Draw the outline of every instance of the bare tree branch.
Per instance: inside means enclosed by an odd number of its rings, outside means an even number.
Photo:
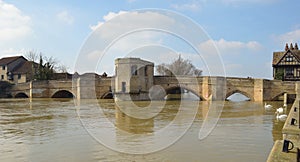
[[[56,71],[59,72],[63,73],[67,73],[68,69],[68,67],[62,64],[60,64],[56,67]]]
[[[38,80],[47,80],[51,79],[54,73],[57,72],[61,72],[66,73],[67,71],[67,67],[59,63],[59,62],[56,58],[52,57],[53,56],[48,57],[44,55],[40,52],[38,53],[37,51],[31,50],[27,52],[25,57],[30,61],[39,62],[39,65],[36,71],[34,78]]]
[[[173,76],[174,75],[183,75],[198,76],[202,75],[202,70],[198,69],[192,64],[190,60],[185,60],[181,58],[181,55],[179,55],[178,59],[169,64],[163,64],[165,63],[156,66],[156,71],[161,75]]]
[[[34,62],[38,61],[39,57],[40,54],[41,56],[41,52],[39,55],[37,51],[33,50],[30,50],[26,52],[25,56],[28,61],[33,61]]]

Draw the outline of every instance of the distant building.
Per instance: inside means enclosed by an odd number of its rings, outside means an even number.
[[[273,78],[275,79],[287,81],[299,81],[300,79],[300,51],[296,42],[294,46],[293,46],[292,42],[289,47],[288,44],[286,44],[285,49],[285,51],[279,52],[274,52],[273,55],[273,60],[272,64],[273,70]]]
[[[33,79],[33,77],[38,66],[38,64],[34,62],[30,61],[29,61],[22,56],[17,56],[13,57],[7,57],[0,59],[0,81],[8,81],[12,83],[22,83],[27,82]]]
[[[53,73],[52,77],[50,78],[53,80],[68,80],[73,79],[73,75],[66,72],[62,73]]]
[[[149,96],[148,95],[149,89],[153,86],[154,64],[154,63],[140,59],[141,58],[119,58],[115,60],[115,93],[115,97],[114,95],[115,100],[149,100]]]

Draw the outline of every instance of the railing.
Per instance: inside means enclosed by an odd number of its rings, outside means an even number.
[[[284,77],[284,81],[300,81],[300,76],[287,75],[285,76]]]

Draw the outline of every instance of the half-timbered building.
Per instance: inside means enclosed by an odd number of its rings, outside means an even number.
[[[285,51],[278,52],[274,52],[273,55],[273,60],[272,64],[273,70],[273,78],[275,79],[287,81],[299,81],[300,79],[300,51],[298,48],[297,42],[294,46],[293,46],[292,42],[289,47],[288,44],[286,44],[285,49]]]

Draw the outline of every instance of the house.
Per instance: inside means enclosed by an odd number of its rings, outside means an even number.
[[[286,81],[299,81],[300,79],[300,51],[296,42],[294,46],[293,46],[292,42],[289,47],[288,44],[286,44],[285,49],[285,51],[277,52],[273,52],[273,60],[272,64],[273,70],[273,78],[276,79]]]
[[[34,62],[28,60],[22,56],[15,56],[13,57],[7,57],[0,59],[0,81],[8,81],[12,83],[22,83],[27,82],[33,79],[33,77],[38,66],[38,64]]]

